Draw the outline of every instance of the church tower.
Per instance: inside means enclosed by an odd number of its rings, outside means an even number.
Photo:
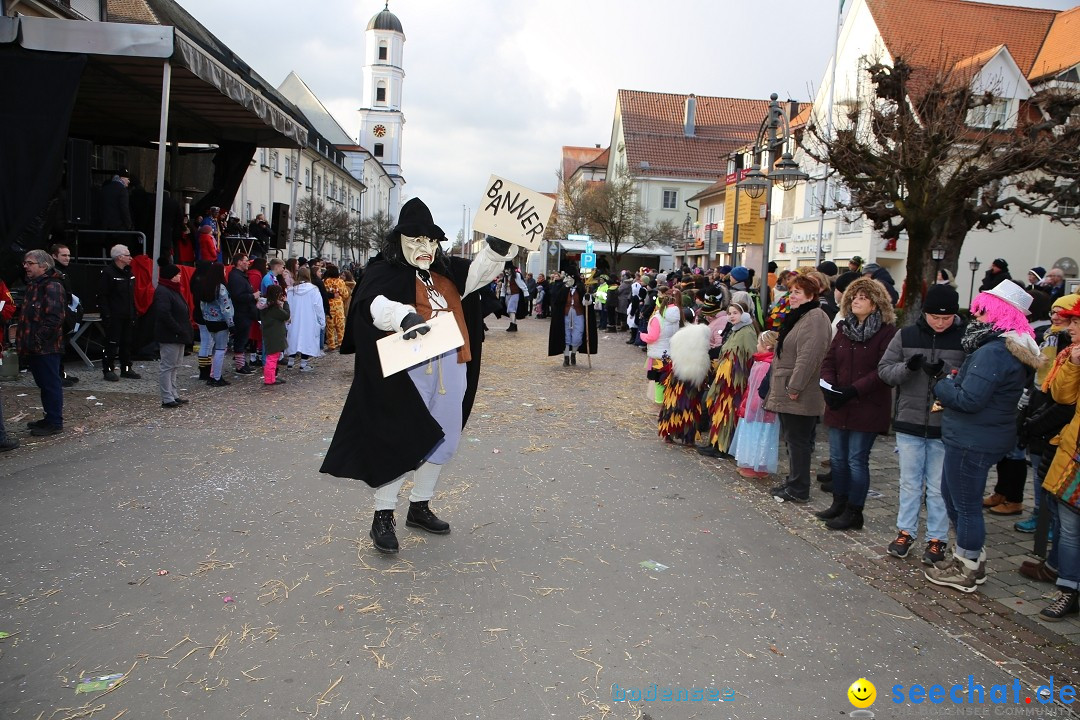
[[[399,212],[404,183],[401,167],[401,153],[402,133],[405,120],[402,113],[403,63],[403,47],[405,38],[400,21],[388,8],[388,0],[383,10],[375,15],[368,24],[365,36],[365,60],[363,70],[363,104],[360,110],[361,120],[359,143],[368,150],[382,163],[395,185],[390,191],[389,206],[389,213],[396,218]]]

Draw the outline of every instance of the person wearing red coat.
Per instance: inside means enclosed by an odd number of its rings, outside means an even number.
[[[217,262],[218,258],[218,247],[213,232],[213,228],[209,225],[202,225],[199,229],[199,238],[198,242],[199,252],[198,259],[210,262]]]
[[[832,389],[823,388],[827,407],[823,420],[829,429],[830,461],[833,489],[833,502],[830,508],[817,514],[830,530],[861,529],[863,525],[862,511],[869,488],[869,456],[877,435],[888,431],[891,415],[891,388],[878,376],[878,365],[896,331],[895,314],[890,297],[882,283],[865,276],[852,282],[844,292],[840,304],[841,321],[821,368],[821,377]]]

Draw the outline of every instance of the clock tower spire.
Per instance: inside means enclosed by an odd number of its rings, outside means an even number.
[[[365,33],[365,63],[363,69],[363,89],[359,143],[381,162],[395,184],[390,190],[387,207],[378,207],[396,218],[400,207],[404,181],[401,168],[401,151],[402,133],[405,120],[402,112],[403,64],[403,47],[405,39],[401,23],[389,9],[387,0],[383,10],[371,18]]]

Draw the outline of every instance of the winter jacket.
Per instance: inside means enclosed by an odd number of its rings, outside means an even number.
[[[996,273],[991,270],[987,270],[984,276],[983,280],[978,289],[978,292],[984,292],[994,288],[1005,280],[1012,280],[1011,276],[1008,271],[1001,271]]]
[[[886,289],[893,305],[895,306],[899,299],[899,294],[895,287],[895,282],[890,273],[884,268],[880,268],[870,275],[871,279],[875,280],[881,283]]]
[[[630,305],[633,282],[629,279],[624,279],[621,283],[618,289],[616,312],[620,314],[626,314]]]
[[[66,304],[64,288],[56,274],[51,269],[44,274],[27,282],[26,291],[17,327],[17,341],[18,353],[23,356],[57,354],[64,352],[63,325]]]
[[[836,389],[854,387],[858,395],[837,408],[826,408],[824,420],[827,427],[844,430],[883,433],[889,428],[891,389],[878,375],[878,365],[896,332],[896,326],[884,323],[867,341],[854,341],[841,331],[837,332],[822,364],[821,377]]]
[[[287,328],[286,323],[290,320],[291,312],[287,301],[282,306],[272,305],[261,311],[263,339],[263,346],[266,353],[271,354],[283,352],[287,349]]]
[[[234,323],[234,309],[229,294],[224,285],[218,285],[217,299],[212,302],[200,301],[200,307],[201,313],[208,328],[212,325],[219,325],[223,324],[231,328]]]
[[[987,340],[967,357],[956,375],[947,376],[935,384],[934,392],[944,409],[942,421],[942,440],[947,445],[959,448],[974,448],[987,453],[1004,455],[1017,444],[1017,404],[1024,390],[1032,380],[1034,370],[1041,362],[1038,348],[1030,336],[1009,332]]]
[[[1080,433],[1080,412],[1074,412],[1072,419],[1059,435],[1056,444],[1058,448],[1042,485],[1043,489],[1055,495],[1060,494],[1062,488],[1071,480],[1076,468],[1073,457],[1080,453],[1078,437]],[[1051,382],[1050,389],[1054,402],[1066,405],[1080,405],[1080,365],[1073,364],[1071,360],[1065,362],[1058,370]]]
[[[680,328],[681,309],[675,305],[668,305],[660,312],[655,313],[649,321],[647,331],[639,336],[641,340],[647,344],[647,357],[655,359],[659,359],[668,355],[670,350],[670,342],[672,337]]]
[[[120,268],[113,262],[109,262],[101,271],[99,290],[99,300],[100,314],[104,320],[132,320],[136,318],[134,295],[135,278],[130,266],[126,268]]]
[[[942,412],[930,412],[934,401],[931,378],[920,368],[913,371],[907,368],[907,363],[914,355],[922,354],[924,363],[936,363],[939,359],[944,361],[942,373],[947,374],[961,366],[966,355],[960,343],[965,326],[957,316],[953,325],[940,334],[933,331],[921,315],[915,324],[904,328],[895,334],[878,366],[878,374],[885,383],[897,388],[894,406],[893,428],[896,432],[935,440],[941,437]]]
[[[234,267],[230,271],[227,281],[227,289],[233,304],[236,318],[254,320],[257,316],[256,301],[247,272]]]
[[[290,356],[298,352],[311,356],[321,356],[320,329],[325,327],[326,321],[321,295],[318,289],[312,283],[298,283],[290,289],[289,294],[291,315],[287,330],[288,344],[286,351]]]
[[[181,294],[177,283],[173,282],[171,287],[169,281],[161,280],[154,293],[154,340],[160,344],[181,344],[186,345],[192,342],[192,330],[188,305]]]
[[[828,315],[816,306],[800,318],[785,339],[782,353],[774,358],[766,406],[768,411],[804,416],[819,416],[824,409],[824,398],[819,386],[821,366],[830,346],[832,333]],[[789,394],[797,394],[797,399],[791,400]]]

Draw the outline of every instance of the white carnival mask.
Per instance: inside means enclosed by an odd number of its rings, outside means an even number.
[[[438,247],[438,241],[424,236],[412,237],[401,234],[401,245],[404,258],[409,264],[424,270],[429,269],[435,258]]]
[[[575,286],[575,279],[571,276],[563,276],[563,284],[568,288]]]

